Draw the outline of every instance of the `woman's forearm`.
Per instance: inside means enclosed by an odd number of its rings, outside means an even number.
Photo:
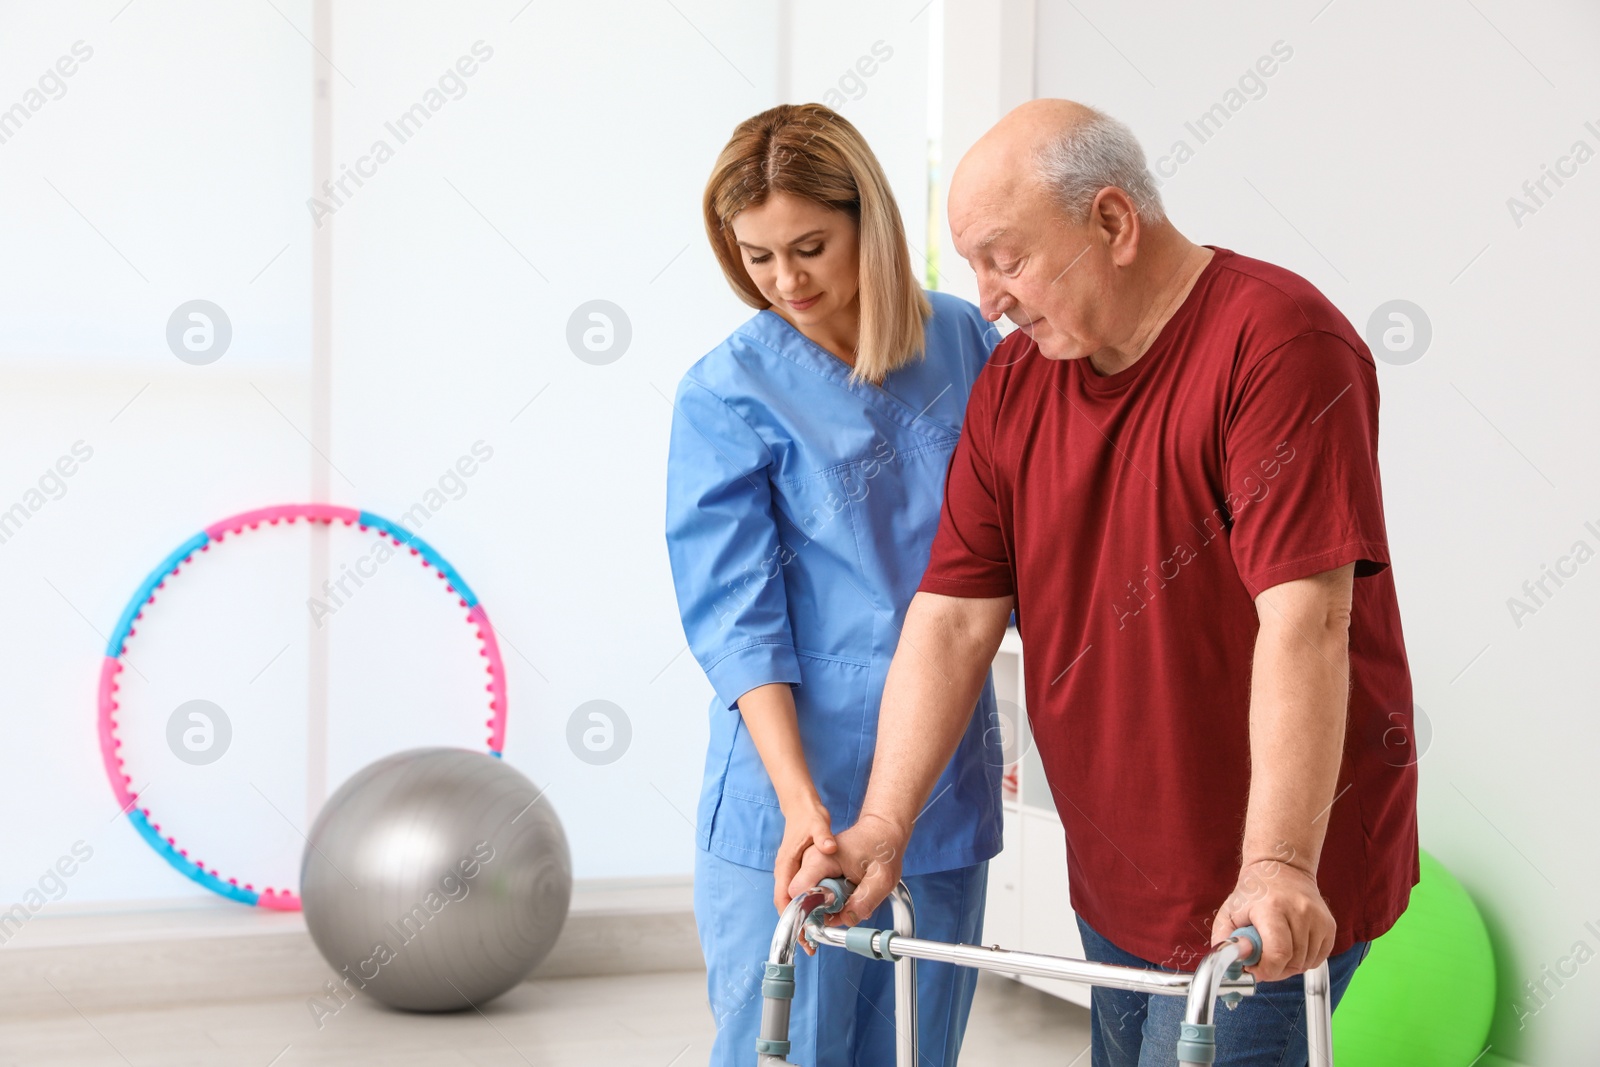
[[[780,805],[787,816],[803,807],[820,802],[802,747],[792,689],[788,683],[769,683],[748,691],[736,701],[740,714],[776,791]]]

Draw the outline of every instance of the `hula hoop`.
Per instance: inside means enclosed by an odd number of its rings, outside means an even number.
[[[206,552],[229,534],[257,528],[264,522],[274,525],[301,520],[330,524],[335,521],[377,531],[397,546],[408,548],[424,567],[433,569],[468,612],[467,618],[482,644],[480,655],[487,659],[490,718],[485,722],[491,731],[487,740],[489,754],[500,758],[504,744],[507,704],[504,666],[492,626],[476,595],[449,563],[427,543],[403,527],[371,512],[322,504],[277,505],[241,513],[209,526],[178,547],[145,579],[126,606],[110,638],[102,665],[98,691],[98,720],[100,749],[111,786],[121,808],[141,837],[177,871],[215,893],[241,903],[281,911],[300,910],[300,896],[293,890],[245,886],[192,858],[171,836],[163,836],[149,809],[140,807],[131,777],[124,772],[116,726],[118,675],[125,669],[121,661],[127,641],[155,595],[198,552]]]

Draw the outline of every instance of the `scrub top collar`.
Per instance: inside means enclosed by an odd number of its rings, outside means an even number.
[[[924,412],[920,412],[881,387],[868,382],[852,379],[850,369],[840,358],[818,345],[782,316],[769,308],[760,311],[750,322],[757,327],[753,332],[776,352],[795,363],[819,374],[867,402],[905,428],[933,440],[945,440],[959,436],[959,430],[940,422]]]

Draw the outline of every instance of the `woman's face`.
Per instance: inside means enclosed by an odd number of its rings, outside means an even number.
[[[858,225],[849,214],[782,192],[772,194],[764,204],[744,209],[733,218],[731,226],[747,270],[756,286],[777,312],[797,326],[819,324],[857,304],[858,286]]]

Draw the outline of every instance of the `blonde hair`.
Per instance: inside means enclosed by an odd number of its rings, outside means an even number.
[[[852,378],[880,384],[889,373],[922,356],[925,347],[924,320],[932,314],[928,298],[916,282],[898,207],[879,163],[856,128],[829,107],[812,103],[774,107],[740,123],[717,160],[703,195],[703,215],[708,237],[728,283],[745,303],[760,310],[772,306],[749,276],[732,232],[731,221],[743,209],[763,205],[772,194],[780,191],[851,215],[858,227],[859,335]]]

